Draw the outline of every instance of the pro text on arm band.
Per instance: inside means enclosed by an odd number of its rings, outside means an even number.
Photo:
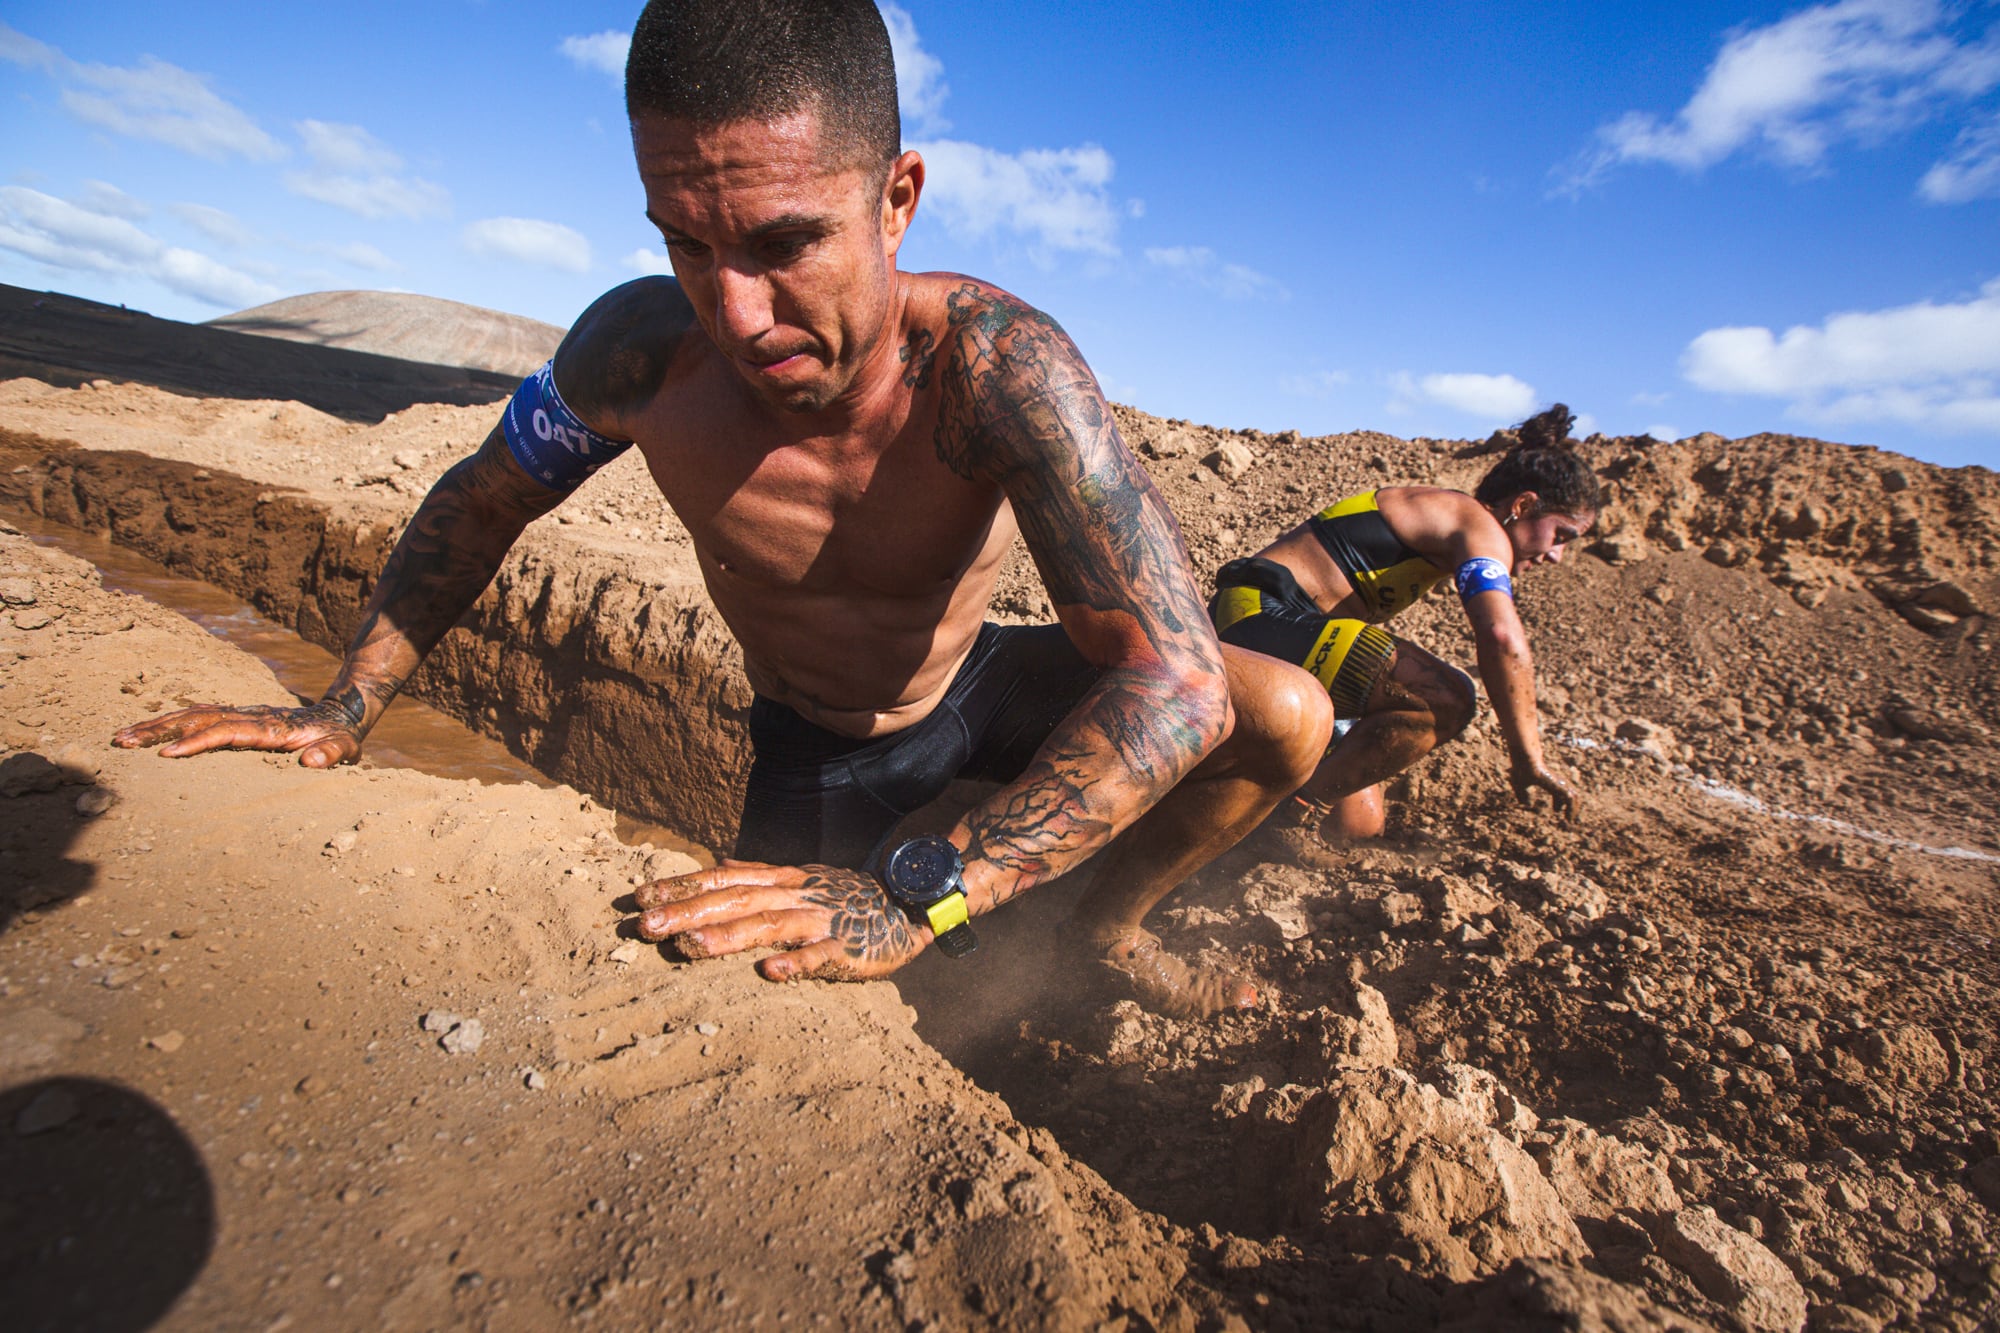
[[[592,430],[567,407],[555,385],[552,359],[525,380],[509,402],[503,416],[503,433],[512,454],[528,475],[551,490],[574,490],[593,472],[630,447],[632,442],[609,439]]]
[[[1513,598],[1513,586],[1506,566],[1498,560],[1488,557],[1474,557],[1462,563],[1456,571],[1455,586],[1462,601],[1484,592],[1497,591]]]

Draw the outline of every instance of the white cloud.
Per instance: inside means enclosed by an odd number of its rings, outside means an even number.
[[[287,151],[244,112],[213,92],[206,77],[146,55],[135,68],[77,62],[53,47],[0,23],[0,58],[15,64],[40,68],[61,84],[60,102],[73,115],[87,123],[121,135],[163,143],[214,161],[235,155],[254,161],[275,161]]]
[[[1115,255],[1119,213],[1106,188],[1116,166],[1110,155],[1096,144],[1056,150],[1032,149],[1013,154],[953,139],[914,144],[929,165],[924,196],[949,232],[965,241],[983,239],[1002,228],[1028,235],[1041,248]]]
[[[1810,420],[1838,423],[1890,421],[1950,431],[2000,432],[2000,277],[1967,301],[1941,304],[1925,301],[1883,310],[1837,313],[1816,327],[1794,326],[1777,335],[1765,327],[1725,327],[1706,331],[1691,341],[1682,356],[1682,373],[1689,382],[1711,391],[1787,399],[1791,413]]]
[[[1678,427],[1667,424],[1655,424],[1646,428],[1644,433],[1651,438],[1663,442],[1671,442],[1685,437]]]
[[[190,202],[180,202],[169,206],[169,211],[214,241],[230,248],[243,248],[256,243],[258,237],[235,216],[223,210],[209,206]]]
[[[1328,396],[1351,383],[1351,375],[1346,370],[1321,370],[1310,374],[1285,376],[1280,378],[1280,387],[1284,392],[1299,396],[1320,398]]]
[[[602,72],[622,82],[631,40],[631,31],[606,30],[588,36],[566,36],[559,45],[559,52],[581,68]]]
[[[1655,407],[1663,405],[1669,400],[1670,394],[1663,392],[1636,392],[1631,396],[1630,401],[1633,405]]]
[[[1244,265],[1221,261],[1210,248],[1198,246],[1147,248],[1143,255],[1149,263],[1175,274],[1228,300],[1245,300],[1263,298],[1283,301],[1291,294],[1280,282]]]
[[[371,220],[399,217],[417,221],[449,215],[451,204],[448,190],[423,178],[397,174],[404,162],[400,156],[361,126],[305,119],[295,126],[315,168],[286,173],[284,183],[293,193],[335,206]]]
[[[671,275],[673,270],[670,257],[646,247],[640,247],[624,257],[621,263],[625,268],[642,275]]]
[[[546,220],[509,217],[483,219],[468,225],[462,232],[461,241],[467,250],[480,257],[508,259],[524,263],[581,273],[589,269],[591,262],[590,246],[586,238],[570,227]]]
[[[1930,202],[1947,204],[1964,202],[1983,197],[2000,196],[2000,114],[1985,122],[1961,130],[1950,157],[1932,166],[1919,182],[1918,195]]]
[[[1876,139],[1927,120],[1952,104],[1980,97],[2000,83],[2000,41],[1962,41],[1949,29],[1957,14],[1935,0],[1840,0],[1793,13],[1769,26],[1733,30],[1688,103],[1670,120],[1635,110],[1599,130],[1596,145],[1571,167],[1564,188],[1582,189],[1622,162],[1659,162],[1698,172],[1746,149],[1758,149],[1793,169],[1817,169],[1834,142]],[[1948,172],[1935,189],[1949,191],[1957,179]]]
[[[950,122],[941,116],[942,106],[949,93],[949,86],[943,82],[943,63],[924,49],[911,16],[897,4],[883,2],[878,5],[890,38],[897,79],[899,110],[907,128],[913,125],[918,136],[936,136],[950,129]]]
[[[373,245],[357,241],[316,247],[323,253],[350,266],[377,272],[393,272],[402,267]]]
[[[99,213],[25,187],[0,187],[0,247],[54,268],[140,275],[196,300],[228,309],[276,300],[281,290],[197,252],[166,245],[128,220]]]
[[[149,216],[152,210],[147,203],[132,196],[110,183],[97,180],[85,180],[75,203],[79,206],[103,215],[137,221]]]
[[[1429,402],[1481,419],[1503,421],[1524,419],[1533,412],[1538,400],[1533,387],[1509,374],[1437,373],[1416,377],[1404,373],[1393,376],[1391,382],[1399,401],[1395,406],[1400,410],[1406,410],[1417,402]]]

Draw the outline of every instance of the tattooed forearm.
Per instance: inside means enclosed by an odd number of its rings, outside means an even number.
[[[357,732],[365,732],[381,715],[419,663],[482,593],[527,521],[554,507],[561,496],[538,487],[499,457],[507,448],[497,428],[476,454],[451,468],[427,495],[395,547],[364,610],[341,669],[325,696],[325,702],[338,708]]]
[[[1050,737],[1030,771],[965,817],[968,862],[981,859],[1002,872],[989,883],[996,902],[1079,863],[1149,808],[1220,742],[1230,718],[1221,653],[1189,569],[1185,544],[1171,513],[1123,442],[1095,380],[1062,330],[1047,316],[970,282],[949,298],[947,327],[937,351],[941,413],[933,442],[939,459],[960,475],[1003,485],[1054,606],[1081,651],[1105,670],[1096,687]]]

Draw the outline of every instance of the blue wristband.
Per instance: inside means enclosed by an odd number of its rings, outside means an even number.
[[[1512,599],[1513,587],[1507,568],[1499,561],[1489,557],[1473,557],[1460,565],[1456,571],[1455,585],[1459,595],[1463,601],[1487,591],[1500,591]]]
[[[582,422],[562,399],[554,382],[552,359],[525,380],[509,402],[503,416],[503,434],[514,457],[528,475],[551,490],[572,491],[592,473],[631,446],[631,442],[612,440],[597,433]]]

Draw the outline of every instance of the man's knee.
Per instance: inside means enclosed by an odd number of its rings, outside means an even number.
[[[1237,720],[1232,742],[1243,762],[1271,780],[1294,788],[1309,778],[1331,742],[1334,717],[1327,691],[1308,671],[1273,659],[1261,658],[1253,668],[1231,671],[1232,695]]]

